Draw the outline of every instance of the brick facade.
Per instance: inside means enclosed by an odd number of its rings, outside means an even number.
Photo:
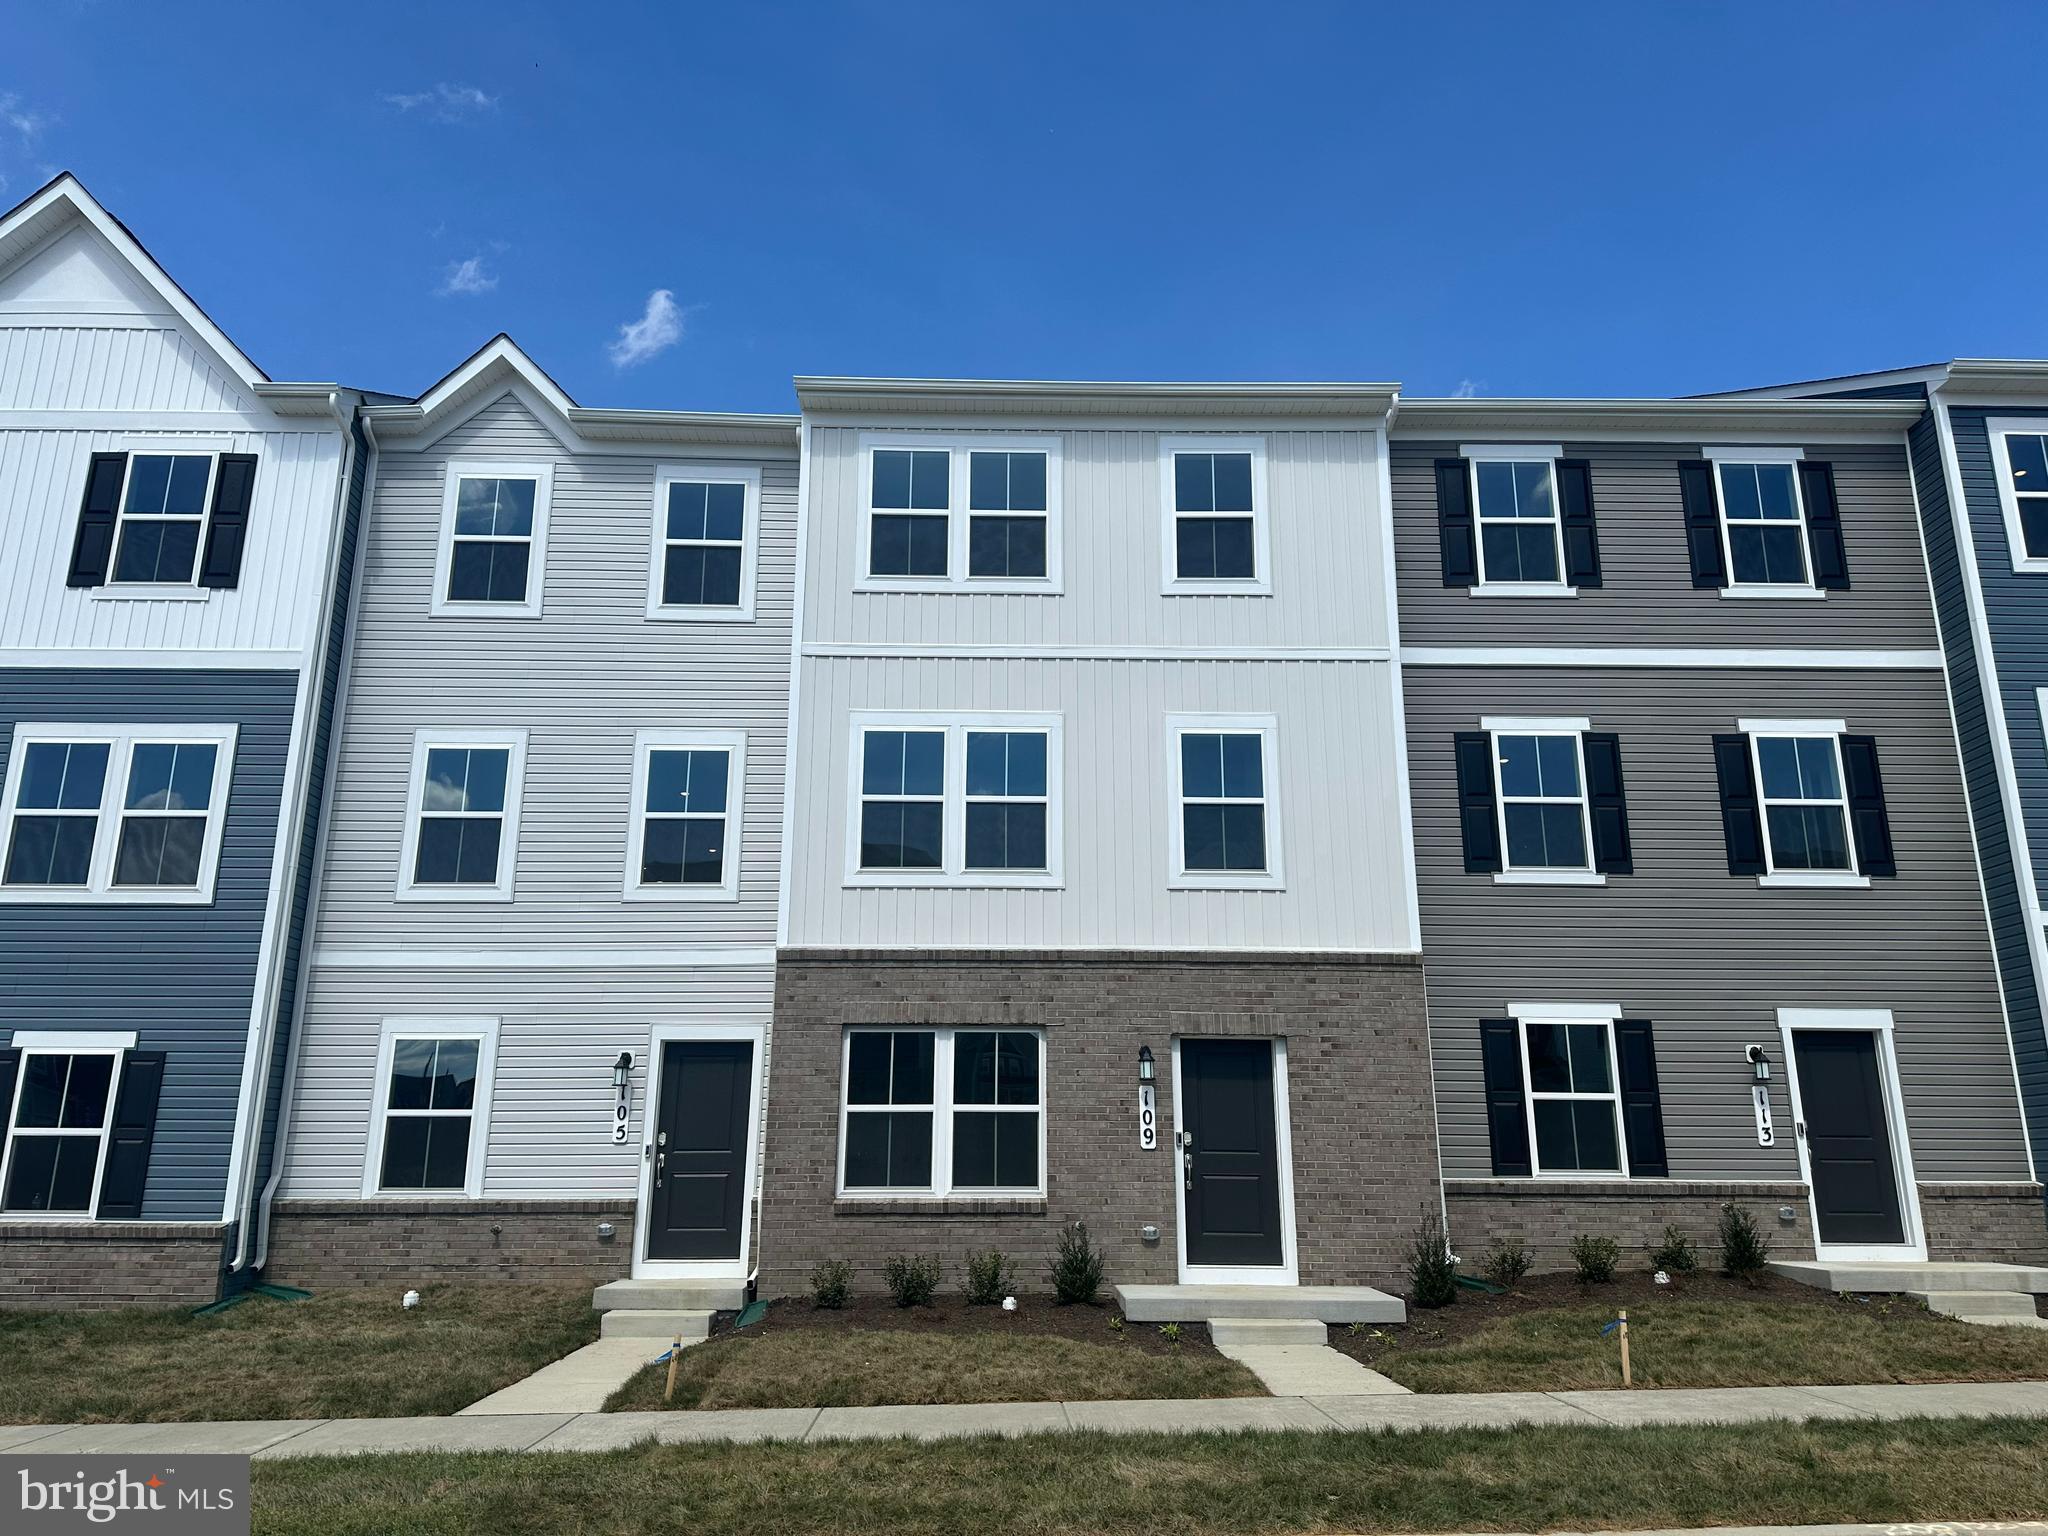
[[[219,1299],[226,1257],[223,1250],[229,1228],[221,1224],[81,1223],[0,1223],[0,1308],[75,1309],[123,1305],[205,1305]]]
[[[936,1254],[956,1287],[966,1251],[999,1247],[1013,1259],[1023,1291],[1047,1291],[1046,1263],[1065,1224],[1085,1219],[1113,1282],[1170,1282],[1177,1278],[1172,1043],[1177,1036],[1278,1036],[1286,1041],[1299,1275],[1304,1284],[1396,1282],[1419,1218],[1438,1201],[1437,1156],[1420,961],[1405,955],[1006,951],[939,952],[784,950],[779,960],[760,1219],[762,1296],[802,1294],[817,1263],[835,1258],[853,1265],[858,1290],[879,1290],[885,1259],[896,1252]],[[835,1200],[842,1036],[846,1025],[1006,1025],[1042,1027],[1046,1036],[1047,1194],[1043,1200],[856,1203]],[[1137,1146],[1137,1050],[1147,1044],[1157,1058],[1161,1145],[1149,1153]]]
[[[277,1202],[273,1209],[265,1278],[311,1289],[420,1281],[507,1282],[590,1281],[594,1284],[625,1276],[631,1267],[636,1203],[630,1199],[541,1201],[387,1200]],[[601,1223],[611,1223],[615,1233],[607,1239],[598,1234]]]
[[[1919,1197],[1931,1260],[1964,1259],[2048,1265],[2048,1214],[2041,1185],[1977,1184],[1920,1184]]]
[[[1648,1253],[1662,1242],[1665,1225],[1674,1225],[1690,1239],[1703,1267],[1718,1264],[1718,1225],[1721,1206],[1729,1201],[1748,1208],[1776,1258],[1811,1258],[1813,1251],[1809,1208],[1804,1184],[1671,1180],[1606,1183],[1576,1180],[1447,1180],[1445,1193],[1451,1241],[1464,1273],[1475,1274],[1496,1239],[1520,1237],[1537,1273],[1571,1270],[1569,1243],[1577,1235],[1611,1237],[1621,1245],[1624,1269],[1646,1268]],[[1794,1215],[1788,1223],[1779,1213],[1788,1207]]]

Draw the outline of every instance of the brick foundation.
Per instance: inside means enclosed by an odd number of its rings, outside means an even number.
[[[265,1279],[314,1289],[407,1281],[536,1282],[588,1280],[594,1284],[625,1276],[631,1268],[636,1202],[623,1199],[540,1201],[278,1201],[273,1208]],[[597,1228],[606,1221],[616,1229],[610,1240],[600,1238]]]
[[[219,1299],[225,1260],[224,1247],[228,1228],[222,1224],[74,1223],[0,1223],[0,1307],[35,1309],[73,1309],[130,1305],[205,1305]]]
[[[1811,1258],[1813,1253],[1809,1208],[1804,1184],[1669,1180],[1617,1183],[1571,1180],[1484,1180],[1447,1180],[1445,1188],[1451,1242],[1466,1274],[1477,1274],[1486,1252],[1498,1238],[1520,1237],[1537,1273],[1572,1269],[1569,1241],[1579,1234],[1611,1237],[1621,1245],[1624,1268],[1642,1267],[1670,1223],[1691,1239],[1703,1267],[1718,1263],[1718,1224],[1721,1205],[1732,1201],[1749,1209],[1776,1258]],[[1795,1213],[1789,1224],[1779,1217],[1784,1206]]]
[[[1972,1259],[2048,1266],[2048,1211],[2044,1211],[2041,1185],[1979,1184],[1920,1184],[1919,1194],[1930,1259]]]
[[[1286,1040],[1299,1272],[1303,1284],[1396,1283],[1419,1218],[1437,1205],[1437,1157],[1420,963],[1412,956],[1026,951],[919,953],[785,950],[779,958],[760,1223],[762,1296],[802,1294],[817,1263],[836,1258],[853,1266],[858,1290],[879,1291],[884,1261],[894,1252],[937,1254],[955,1288],[967,1250],[1000,1248],[1014,1260],[1021,1290],[1047,1291],[1046,1264],[1065,1224],[1085,1219],[1113,1282],[1172,1282],[1177,1277],[1172,1042],[1176,1036],[1276,1036]],[[842,1035],[846,1025],[1000,1025],[1032,1025],[1046,1031],[1047,1193],[1043,1200],[862,1203],[835,1200]],[[1137,1051],[1149,1044],[1158,1062],[1159,1147],[1146,1153],[1137,1146]],[[1158,1227],[1157,1241],[1143,1241],[1144,1225]]]

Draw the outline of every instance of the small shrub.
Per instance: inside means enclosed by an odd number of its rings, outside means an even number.
[[[1170,1344],[1177,1345],[1181,1342],[1182,1336],[1181,1324],[1175,1322],[1168,1322],[1159,1327],[1159,1334]]]
[[[888,1258],[885,1267],[885,1280],[896,1304],[904,1308],[925,1305],[930,1302],[942,1277],[942,1266],[935,1256],[908,1256],[899,1254]]]
[[[1456,1299],[1455,1260],[1449,1249],[1440,1216],[1430,1211],[1424,1217],[1411,1249],[1409,1265],[1412,1298],[1418,1307],[1432,1309],[1449,1305]]]
[[[965,1262],[965,1284],[966,1298],[971,1305],[998,1305],[1010,1291],[1012,1282],[1011,1269],[1006,1256],[997,1249],[984,1252],[969,1252]]]
[[[1577,1279],[1581,1285],[1609,1282],[1613,1280],[1620,1258],[1619,1244],[1613,1238],[1581,1234],[1573,1237],[1570,1248]]]
[[[1651,1252],[1651,1267],[1653,1271],[1663,1271],[1675,1276],[1695,1273],[1698,1267],[1698,1260],[1694,1247],[1689,1238],[1674,1225],[1666,1225],[1660,1244]]]
[[[1722,1255],[1722,1273],[1752,1284],[1766,1270],[1769,1260],[1770,1244],[1760,1231],[1751,1212],[1732,1203],[1722,1205],[1719,1222],[1719,1236]]]
[[[1108,1318],[1108,1326],[1112,1332],[1120,1334],[1125,1330],[1126,1321],[1121,1313],[1112,1313]]]
[[[1517,1237],[1508,1237],[1497,1240],[1482,1262],[1483,1277],[1512,1290],[1528,1274],[1532,1262],[1521,1240]]]
[[[1063,1304],[1094,1304],[1103,1282],[1103,1260],[1089,1239],[1085,1223],[1077,1221],[1062,1234],[1057,1252],[1049,1267],[1049,1275],[1058,1301]]]
[[[833,1260],[821,1263],[813,1270],[810,1280],[814,1306],[823,1309],[839,1309],[845,1306],[850,1296],[851,1286],[851,1268],[845,1261]]]

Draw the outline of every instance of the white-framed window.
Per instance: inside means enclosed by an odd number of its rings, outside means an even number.
[[[635,739],[630,823],[624,894],[627,900],[730,901],[738,899],[746,740],[744,732],[652,729],[639,732]]]
[[[1820,595],[1812,579],[1805,509],[1797,471],[1804,454],[1800,448],[1748,447],[1702,448],[1714,468],[1728,591],[1740,595]]]
[[[1850,823],[1840,738],[1847,728],[1841,720],[1742,720],[1737,727],[1749,736],[1763,826],[1767,872],[1760,880],[1765,885],[1868,884],[1859,869]]]
[[[1587,718],[1488,718],[1480,726],[1492,735],[1496,801],[1503,869],[1496,879],[1568,883],[1605,883],[1595,871],[1582,738],[1591,725]]]
[[[107,577],[111,585],[191,586],[195,582],[217,462],[214,452],[133,451],[129,454],[120,507],[113,560]]]
[[[8,1114],[4,1166],[0,1166],[0,1217],[54,1217],[75,1220],[91,1220],[97,1211],[124,1051],[133,1043],[132,1036],[122,1043],[83,1034],[21,1048],[11,1100],[3,1107]]]
[[[867,434],[860,441],[862,528],[857,589],[1050,593],[1059,591],[1061,559],[1061,454],[1059,437],[1051,434],[1012,437]]]
[[[451,461],[445,465],[444,505],[431,612],[438,616],[538,617],[541,612],[553,468],[545,463]]]
[[[852,716],[846,884],[860,886],[920,884],[974,887],[1056,887],[1063,881],[1061,717],[1043,713],[863,712]]]
[[[235,725],[147,725],[17,723],[7,765],[0,901],[168,904],[205,904],[213,900],[237,733]]]
[[[2012,568],[2016,572],[2048,572],[2048,420],[2023,418],[1991,418],[1985,422],[1992,446],[1993,460]]]
[[[1163,531],[1163,592],[1168,595],[1270,594],[1272,587],[1265,437],[1162,436],[1159,441]]]
[[[1628,1176],[1627,1149],[1622,1125],[1613,1017],[1581,1017],[1543,1015],[1518,1019],[1534,1175],[1539,1176]]]
[[[703,464],[662,466],[656,473],[652,555],[647,610],[648,618],[690,621],[733,621],[753,618],[761,472],[756,467]]]
[[[1560,503],[1554,463],[1564,451],[1560,445],[1464,445],[1459,451],[1469,464],[1479,578],[1478,594],[1570,596],[1577,592],[1565,579]]]
[[[1270,715],[1187,715],[1168,716],[1170,889],[1277,888],[1283,883],[1279,829],[1275,808],[1277,721]]]
[[[416,731],[397,891],[398,900],[509,901],[513,890],[526,741],[524,730],[428,728]]]
[[[1044,1036],[1037,1029],[981,1028],[857,1028],[846,1031],[843,1045],[839,1193],[848,1197],[1039,1196],[1045,1192]]]
[[[499,1032],[498,1018],[391,1017],[382,1022],[362,1191],[367,1196],[478,1196],[481,1191]]]

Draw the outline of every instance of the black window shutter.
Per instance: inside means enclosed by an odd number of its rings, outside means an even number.
[[[1712,464],[1705,460],[1686,460],[1678,464],[1683,511],[1694,587],[1719,589],[1726,584],[1718,505]]]
[[[166,1057],[164,1052],[129,1051],[124,1058],[96,1216],[103,1220],[140,1220]]]
[[[1823,590],[1846,590],[1850,588],[1832,464],[1801,461],[1797,469],[1807,522],[1807,532],[1814,584]]]
[[[1612,733],[1585,732],[1582,736],[1589,818],[1591,823],[1595,870],[1600,873],[1633,874],[1633,867],[1622,778],[1619,737]]]
[[[92,454],[66,585],[73,588],[94,588],[106,584],[111,561],[128,456],[120,453]]]
[[[1589,461],[1576,459],[1559,459],[1555,464],[1560,504],[1560,521],[1566,582],[1580,588],[1600,588],[1602,581],[1594,514]]]
[[[1493,1174],[1500,1176],[1530,1176],[1532,1170],[1525,1105],[1525,1092],[1517,1021],[1511,1019],[1481,1020],[1481,1043]]]
[[[1762,820],[1752,772],[1750,739],[1745,733],[1714,736],[1713,741],[1730,875],[1761,875],[1766,872]]]
[[[1643,1020],[1621,1020],[1615,1024],[1622,1117],[1631,1177],[1669,1177],[1651,1023]]]
[[[1860,873],[1874,877],[1896,877],[1897,871],[1874,736],[1845,734],[1840,738],[1847,802]]]
[[[254,455],[223,454],[219,457],[205,549],[197,584],[209,588],[232,589],[238,585],[257,463]]]
[[[1494,787],[1493,744],[1490,732],[1458,732],[1455,737],[1455,749],[1459,805],[1465,869],[1467,873],[1498,872],[1502,867]]]
[[[21,1052],[13,1049],[0,1050],[0,1167],[4,1167],[8,1140],[11,1132],[11,1116]]]
[[[1471,587],[1479,582],[1468,461],[1461,457],[1435,460],[1443,584],[1448,587]]]

